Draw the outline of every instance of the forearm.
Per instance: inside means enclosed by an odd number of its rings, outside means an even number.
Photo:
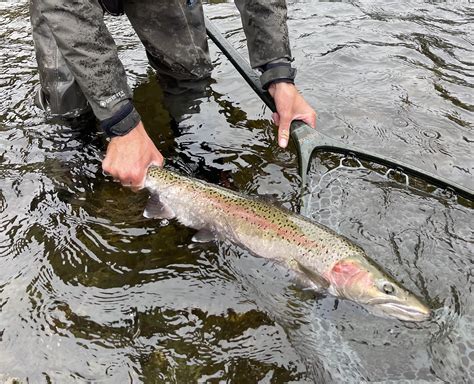
[[[105,132],[110,136],[123,135],[129,131],[139,123],[140,117],[131,103],[131,91],[128,86],[124,69],[118,57],[115,44],[103,21],[102,9],[96,1],[48,0],[32,0],[35,6],[39,8],[41,14],[51,31],[61,53],[65,60],[67,65],[87,99]]]

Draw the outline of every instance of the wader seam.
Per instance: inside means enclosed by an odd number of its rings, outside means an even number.
[[[54,100],[56,108],[59,104],[59,72],[58,68],[59,66],[59,62],[58,57],[60,53],[60,52],[58,47],[56,43],[55,56],[55,66],[54,70],[56,75],[55,77],[54,86],[55,90],[54,95],[55,95],[57,100]],[[51,105],[50,103],[50,107],[51,109]]]
[[[195,52],[196,57],[200,56],[199,55],[199,51],[198,53],[197,47],[194,41],[189,25],[190,24],[186,22],[186,26],[188,32]],[[186,15],[180,2],[177,0],[177,2],[179,6],[185,20],[186,21],[187,21]]]

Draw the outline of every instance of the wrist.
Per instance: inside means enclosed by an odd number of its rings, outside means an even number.
[[[101,128],[107,136],[111,138],[123,136],[127,135],[130,132],[137,126],[140,121],[140,116],[136,110],[131,102],[127,102],[117,111],[109,118],[101,121],[100,124]]]
[[[274,96],[274,95],[277,91],[282,90],[294,89],[296,88],[293,82],[285,82],[281,81],[283,82],[275,82],[271,84],[270,85],[268,88],[268,92],[273,98]]]
[[[146,131],[142,122],[140,120],[137,125],[133,126],[128,132],[122,135],[118,136],[114,136],[110,138],[110,142],[123,142],[127,141],[132,140],[140,136],[146,135]]]
[[[283,82],[290,83],[294,84],[294,80],[296,75],[296,69],[292,68],[290,62],[278,62],[276,63],[270,63],[263,67],[262,68],[263,72],[260,78],[261,85],[264,90],[268,90],[269,87],[273,84]]]

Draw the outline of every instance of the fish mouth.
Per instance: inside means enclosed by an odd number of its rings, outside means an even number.
[[[424,305],[420,303],[402,303],[390,301],[385,301],[383,302],[377,303],[371,308],[375,310],[373,311],[379,312],[387,316],[396,318],[403,321],[410,321],[419,322],[424,321],[430,318],[431,312],[429,308]]]

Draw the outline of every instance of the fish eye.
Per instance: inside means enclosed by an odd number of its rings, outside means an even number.
[[[382,287],[383,292],[388,295],[390,295],[394,294],[395,290],[394,286],[392,284],[388,283],[384,283]]]

